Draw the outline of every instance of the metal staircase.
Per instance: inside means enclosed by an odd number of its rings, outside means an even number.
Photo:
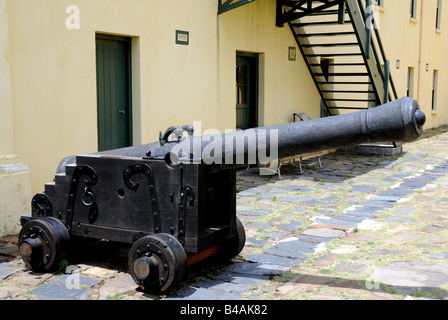
[[[374,21],[371,12],[371,0],[328,0],[324,1],[298,0],[277,0],[277,26],[288,24],[295,37],[297,43],[322,98],[322,105],[328,116],[354,110],[365,109],[383,104],[398,98],[394,84],[389,72],[389,62],[386,58],[378,31],[373,25]]]

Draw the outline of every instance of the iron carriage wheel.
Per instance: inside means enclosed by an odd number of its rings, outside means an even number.
[[[27,267],[34,271],[40,272],[53,270],[58,266],[59,260],[67,255],[70,242],[70,236],[68,231],[64,224],[59,220],[52,217],[45,217],[29,221],[21,229],[18,240],[19,244],[19,251],[22,258]]]
[[[245,230],[243,225],[239,218],[236,218],[236,236],[228,240],[221,244],[219,248],[219,252],[216,258],[217,258],[219,262],[226,262],[237,256],[243,249],[245,245],[246,239]]]
[[[129,271],[134,280],[144,292],[157,294],[166,292],[175,286],[187,276],[187,256],[185,250],[176,238],[168,234],[159,233],[143,237],[136,241],[129,251],[128,262]]]

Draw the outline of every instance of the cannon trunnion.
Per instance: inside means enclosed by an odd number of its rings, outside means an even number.
[[[22,229],[19,235],[19,251],[26,265],[34,271],[48,271],[54,269],[60,260],[68,254],[69,248],[78,238],[103,239],[129,244],[128,265],[130,273],[137,284],[146,292],[155,293],[167,292],[186,277],[188,266],[211,256],[223,261],[231,259],[240,253],[245,243],[245,230],[236,215],[236,170],[241,164],[231,164],[239,156],[233,147],[231,153],[221,148],[227,144],[218,137],[233,143],[239,136],[243,137],[241,152],[245,155],[243,164],[250,164],[248,155],[251,149],[247,144],[244,131],[233,135],[215,136],[212,140],[193,137],[192,126],[170,127],[157,143],[67,158],[61,161],[54,182],[46,184],[44,192],[34,195],[31,205],[31,215],[21,216]],[[413,141],[420,135],[425,119],[416,102],[406,97],[386,105],[356,113],[267,128],[276,134],[263,137],[272,142],[274,138],[278,138],[277,144],[260,144],[271,154],[276,146],[279,157],[295,155],[299,152],[306,152],[366,142],[401,141]],[[200,158],[192,146],[199,146],[201,151],[213,148],[214,152],[204,154],[219,160],[216,154],[222,151],[222,162],[210,164],[202,151]],[[262,129],[255,130],[256,141],[260,142]],[[188,137],[182,136],[182,131],[188,132]],[[175,136],[174,142],[167,139],[171,136]]]

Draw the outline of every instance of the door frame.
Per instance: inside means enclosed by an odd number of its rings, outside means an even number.
[[[126,64],[127,74],[126,88],[127,94],[126,100],[127,100],[126,120],[127,124],[127,142],[128,146],[133,146],[133,102],[132,98],[133,94],[132,87],[132,38],[130,37],[114,35],[99,33],[95,33],[95,68],[96,66],[95,75],[98,71],[97,58],[97,40],[103,40],[116,41],[126,43],[127,49],[127,60]],[[98,132],[97,141],[98,149],[99,147],[99,130],[100,121],[98,113],[99,112],[98,97],[98,92],[97,94],[96,108],[97,114],[97,128]],[[97,87],[98,85],[98,77],[96,80]]]
[[[241,51],[237,51],[236,54],[235,65],[237,65],[237,61],[239,57],[249,59],[253,59],[253,61],[255,68],[253,86],[254,93],[253,94],[254,106],[253,123],[254,121],[253,127],[258,127],[259,125],[259,76],[260,68],[259,64],[260,58],[258,53],[245,52]]]

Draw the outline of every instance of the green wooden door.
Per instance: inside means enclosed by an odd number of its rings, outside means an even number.
[[[123,37],[117,37],[102,35],[97,35],[96,40],[97,85],[98,127],[98,150],[101,151],[125,147],[132,145],[131,110],[131,86],[130,63],[130,39]]]
[[[257,126],[257,58],[253,56],[239,55],[237,56],[236,75],[236,128],[242,130],[255,127]]]

